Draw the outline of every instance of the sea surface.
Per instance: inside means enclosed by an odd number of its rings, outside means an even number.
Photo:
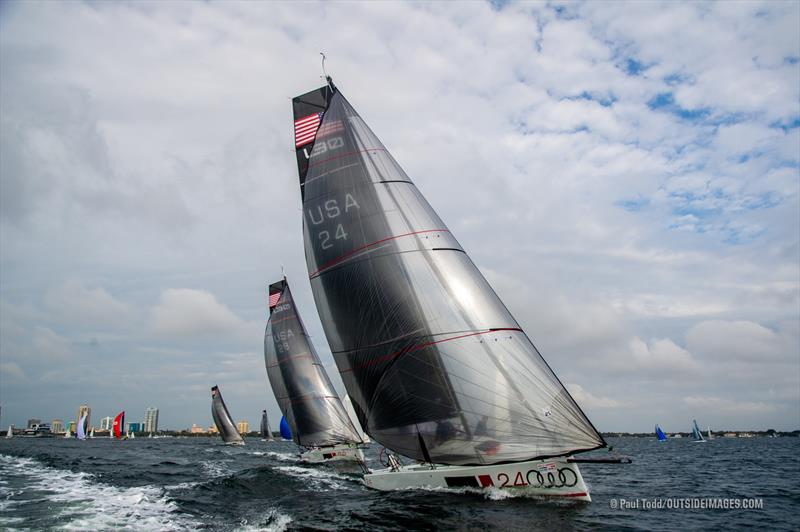
[[[212,438],[143,438],[125,441],[95,440],[29,439],[19,437],[0,441],[0,530],[54,529],[77,530],[410,530],[604,530],[746,529],[800,530],[800,438],[720,438],[703,445],[677,439],[664,443],[642,438],[609,438],[615,451],[633,458],[632,465],[592,464],[580,465],[594,502],[538,500],[521,492],[464,488],[378,492],[366,488],[358,475],[298,462],[295,444],[248,439],[245,447],[229,447]],[[639,508],[620,508],[637,500],[658,501],[667,506],[669,499],[761,499],[762,508],[736,509],[644,507],[658,502],[639,503]],[[377,468],[378,445],[373,444],[367,454],[370,465]]]

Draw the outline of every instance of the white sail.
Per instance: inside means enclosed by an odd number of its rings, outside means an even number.
[[[13,436],[13,425],[9,425],[8,432],[7,430],[6,438],[12,438]]]
[[[82,440],[86,440],[86,425],[88,414],[84,414],[80,419],[76,430],[77,434],[77,439]]]
[[[68,426],[64,437],[65,438],[71,438],[72,436],[71,431],[69,427]]]
[[[95,438],[94,429],[92,426],[89,436],[90,439],[94,439]]]
[[[349,417],[359,436],[364,443],[371,443],[370,439],[364,432],[361,427],[356,414],[351,400],[348,394],[346,394],[342,402]]]

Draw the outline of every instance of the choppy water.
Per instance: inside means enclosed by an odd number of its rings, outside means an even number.
[[[717,439],[705,445],[677,439],[661,444],[653,440],[629,438],[609,439],[616,450],[635,459],[631,465],[581,465],[593,498],[592,503],[546,501],[508,492],[483,492],[454,489],[382,493],[365,488],[358,475],[338,472],[325,466],[304,465],[296,460],[296,448],[292,443],[248,440],[246,447],[227,447],[214,438],[120,440],[0,439],[0,529],[121,529],[161,530],[184,529],[229,530],[343,529],[396,530],[418,529],[517,530],[646,530],[760,528],[797,530],[800,526],[800,438]],[[762,509],[623,509],[611,507],[622,500],[689,497],[755,498],[764,500]],[[376,444],[367,454],[371,465],[378,468]]]

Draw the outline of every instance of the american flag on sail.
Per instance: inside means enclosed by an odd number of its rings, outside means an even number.
[[[295,135],[295,139],[296,149],[314,140],[318,128],[320,124],[323,113],[321,112],[317,112],[294,121]]]
[[[281,296],[281,292],[276,292],[276,293],[269,295],[269,308],[271,309],[276,306]]]

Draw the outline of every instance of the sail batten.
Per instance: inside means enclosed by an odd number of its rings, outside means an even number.
[[[394,158],[338,90],[331,84],[294,100],[295,124],[309,113],[304,101],[312,94],[326,103],[314,136],[304,133],[310,144],[297,151],[303,209],[305,253],[312,291],[328,342],[359,421],[368,435],[388,448],[415,459],[455,465],[492,464],[571,454],[606,446],[601,437],[452,234]]]
[[[279,406],[291,432],[291,436],[297,444],[310,447],[322,447],[345,443],[358,443],[362,441],[350,420],[312,344],[297,310],[288,284],[285,279],[271,285],[269,291],[270,317],[267,324],[264,342],[265,364],[269,380]]]

